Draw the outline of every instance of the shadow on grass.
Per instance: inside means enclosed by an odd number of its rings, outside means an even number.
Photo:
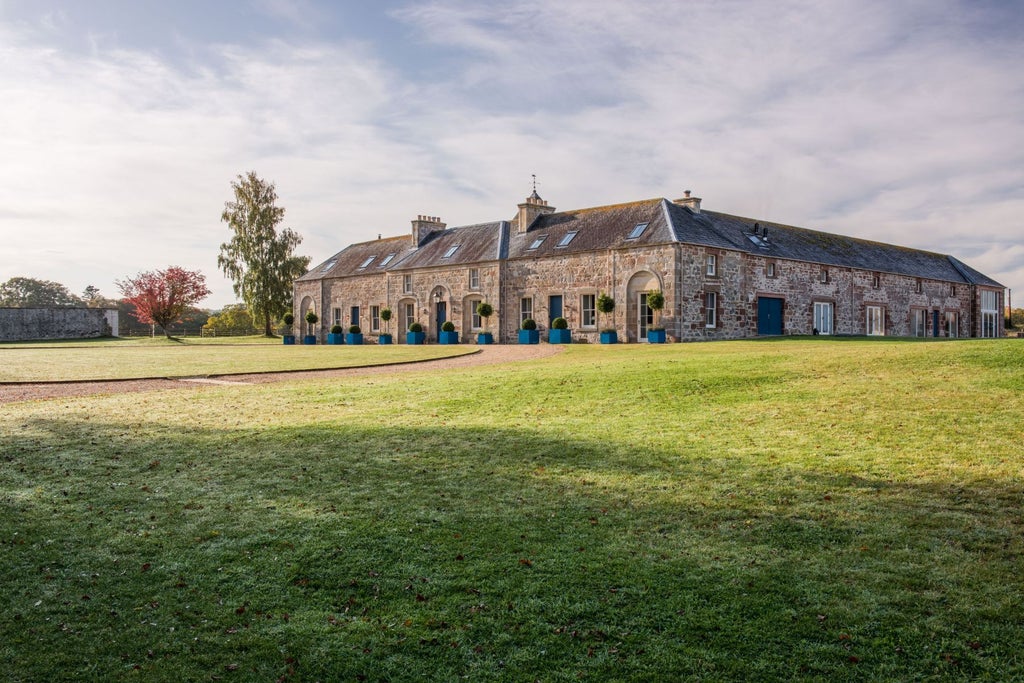
[[[891,482],[676,451],[634,448],[584,435],[566,442],[525,429],[446,426],[415,428],[327,426],[130,431],[122,425],[56,417],[25,422],[15,434],[0,435],[2,576],[11,604],[0,620],[0,648],[25,680],[184,680],[235,675],[264,680],[282,676],[313,680],[519,680],[523,679],[720,680],[991,678],[1006,680],[1022,674],[1019,645],[1021,482],[979,481],[970,486]]]

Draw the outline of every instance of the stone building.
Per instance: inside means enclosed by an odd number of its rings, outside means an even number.
[[[483,327],[475,306],[485,300],[496,309],[488,327],[499,342],[514,342],[521,320],[532,317],[543,331],[556,316],[567,318],[574,341],[597,342],[600,330],[615,329],[621,342],[646,342],[647,330],[657,324],[674,341],[747,338],[763,335],[804,334],[879,335],[933,337],[997,337],[1003,335],[1003,286],[951,256],[703,210],[700,199],[688,192],[674,202],[663,198],[559,212],[533,192],[510,219],[450,228],[436,216],[417,216],[409,234],[350,245],[297,280],[294,286],[295,316],[303,334],[309,334],[303,315],[312,308],[320,318],[319,337],[334,324],[358,324],[370,339],[384,331],[379,312],[388,307],[395,314],[389,329],[401,344],[408,324],[419,321],[434,341],[442,323],[451,319],[466,343]],[[616,311],[600,321],[594,303],[601,292],[616,299]],[[658,320],[646,304],[646,292],[661,289],[666,302]]]

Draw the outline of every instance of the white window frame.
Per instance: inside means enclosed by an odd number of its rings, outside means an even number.
[[[370,256],[359,266],[359,270],[365,269],[375,260],[376,256]]]
[[[875,305],[868,305],[866,308],[866,334],[869,336],[885,336],[885,315],[883,307]]]
[[[483,321],[477,310],[478,305],[482,302],[482,299],[470,299],[466,302],[469,304],[471,317],[470,326],[472,331],[477,331],[483,329]]]
[[[946,325],[946,333],[948,338],[956,338],[959,336],[958,319],[958,313],[954,311],[947,311],[945,315]]]
[[[717,316],[718,294],[717,292],[705,292],[705,328],[717,328]]]
[[[927,337],[927,310],[919,308],[915,308],[911,310],[911,336],[922,338]]]
[[[773,262],[767,264],[766,273],[767,277],[772,278],[776,277],[776,264]]]
[[[480,289],[480,285],[479,268],[473,268],[469,270],[469,286],[470,290],[476,291]]]
[[[533,297],[522,297],[520,303],[520,323],[527,319],[535,319],[533,316]]]
[[[413,289],[412,274],[406,274],[401,277],[403,277],[403,293],[407,294],[411,294]]]
[[[999,317],[998,302],[999,298],[996,291],[989,290],[981,290],[980,295],[981,329],[981,338],[996,338],[998,331],[998,315]]]
[[[649,223],[637,223],[627,237],[627,240],[634,240],[639,238],[645,231],[649,224]]]
[[[596,294],[581,294],[581,328],[586,329],[597,328]]]
[[[834,332],[834,305],[830,302],[819,302],[814,302],[814,312],[813,327],[817,329],[820,335],[832,335]]]
[[[717,277],[717,255],[713,254],[707,254],[705,262],[706,266],[705,273],[707,277]]]
[[[819,278],[819,282],[826,285],[829,281],[829,273],[828,269],[824,268],[820,270]]]
[[[442,259],[449,259],[457,252],[461,245],[462,244],[457,244],[452,246],[443,254]]]
[[[371,332],[379,332],[380,328],[380,309],[381,309],[379,305],[374,305],[370,307]]]
[[[393,259],[396,255],[396,253],[389,253],[378,265],[378,267],[383,267],[389,264]]]
[[[563,236],[556,246],[558,248],[563,248],[569,245],[578,233],[578,231],[569,231]]]
[[[535,250],[539,248],[543,243],[546,239],[547,235],[541,235],[534,240],[528,248],[527,250]]]
[[[403,306],[402,317],[403,315],[403,320],[401,321],[404,332],[408,332],[408,327],[414,322],[416,322],[416,306],[415,302],[405,302]]]

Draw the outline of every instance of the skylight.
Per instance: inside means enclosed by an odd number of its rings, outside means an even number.
[[[649,224],[649,223],[638,223],[629,234],[627,239],[636,239],[640,237],[645,231]]]
[[[564,247],[568,245],[574,238],[578,233],[578,231],[570,231],[564,235],[557,245],[559,247]]]
[[[359,267],[359,269],[363,269],[370,265],[374,260],[377,257],[373,256],[369,256]]]
[[[382,267],[385,266],[392,261],[392,260],[396,255],[396,253],[390,253],[379,263],[378,267]]]
[[[447,259],[452,257],[460,247],[462,245],[454,245],[447,250],[442,257],[443,259]]]
[[[538,248],[543,243],[547,236],[548,235],[542,235],[535,239],[532,244],[527,248],[530,250],[534,250]]]
[[[330,270],[337,263],[336,259],[333,259],[326,263],[323,267],[321,271],[322,272],[326,272]]]

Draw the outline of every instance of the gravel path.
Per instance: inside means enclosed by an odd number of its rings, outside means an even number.
[[[397,373],[415,370],[441,370],[524,361],[547,357],[562,352],[563,346],[542,344],[538,345],[490,345],[480,347],[479,352],[462,356],[401,364],[329,370],[320,370],[221,376],[209,378],[175,379],[154,379],[47,384],[27,383],[0,386],[0,404],[31,400],[122,393],[168,390],[194,390],[202,386],[219,385],[246,385],[295,380]]]

